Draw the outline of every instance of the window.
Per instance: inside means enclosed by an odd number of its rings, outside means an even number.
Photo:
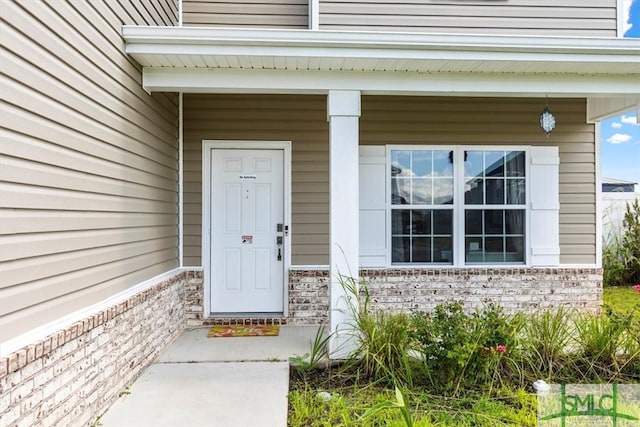
[[[485,151],[470,150],[464,152],[464,207],[465,263],[525,263],[524,225],[526,196],[525,191],[525,151]]]
[[[440,263],[451,264],[453,260],[453,189],[454,185],[453,170],[453,152],[446,150],[391,150],[391,207],[392,263]]]
[[[484,149],[433,149],[431,148],[390,149],[390,184],[391,264],[525,264],[526,176],[526,152],[522,150]]]

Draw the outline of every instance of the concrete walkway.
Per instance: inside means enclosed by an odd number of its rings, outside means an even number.
[[[287,401],[289,370],[288,357],[308,353],[317,328],[282,326],[278,337],[207,338],[208,327],[186,331],[160,355],[158,359],[103,416],[97,424],[106,427],[197,427],[202,426],[285,427],[287,422]]]

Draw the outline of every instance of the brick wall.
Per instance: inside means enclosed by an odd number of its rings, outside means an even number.
[[[373,310],[402,311],[432,311],[436,305],[452,301],[462,301],[466,309],[472,310],[490,303],[500,304],[508,312],[522,311],[530,312],[542,309],[554,309],[562,307],[593,311],[599,311],[602,299],[602,270],[591,268],[510,268],[500,269],[475,268],[471,269],[398,269],[362,270],[361,273],[368,284],[371,297],[371,306]]]
[[[432,269],[404,268],[400,269],[364,269],[359,272],[369,288],[371,309],[392,312],[431,311],[439,304],[454,301],[462,301],[466,309],[471,310],[492,303],[499,304],[508,312],[522,311],[529,312],[562,307],[593,311],[599,311],[602,300],[602,269],[588,268],[464,268]],[[328,271],[300,270],[289,272],[289,324],[319,324],[328,322],[329,290]]]
[[[203,303],[204,299],[203,284],[203,271],[187,271],[185,279],[185,315],[186,327],[194,327],[203,326]]]
[[[296,325],[314,325],[327,324],[329,320],[329,306],[330,302],[329,287],[329,272],[325,270],[291,270],[289,273],[289,292],[288,296],[289,304],[289,323]]]
[[[98,415],[104,412],[118,397],[119,393],[129,385],[150,365],[160,352],[183,331],[185,322],[184,298],[185,274],[180,273],[120,303],[75,323],[64,330],[59,331],[0,360],[0,427],[17,426],[76,426],[93,425]]]
[[[263,317],[237,317],[203,318],[204,290],[203,271],[191,271],[186,273],[185,305],[186,327],[192,328],[210,325],[224,324],[228,325],[239,324],[265,324],[316,325],[328,323],[329,299],[328,271],[316,270],[290,270],[289,275],[288,308],[289,310],[288,317],[267,318]]]
[[[371,298],[370,307],[375,310],[386,310],[390,312],[427,311],[433,310],[437,304],[460,300],[469,311],[490,303],[500,304],[507,312],[526,311],[563,307],[594,311],[599,310],[602,299],[602,270],[591,268],[510,268],[490,269],[484,268],[462,269],[369,269],[361,270],[361,274],[368,286]],[[263,323],[273,323],[295,325],[318,325],[328,323],[329,300],[329,274],[327,270],[289,270],[288,317],[271,319],[255,318],[202,319],[203,281],[202,272],[187,273],[187,327],[195,327],[212,324]]]

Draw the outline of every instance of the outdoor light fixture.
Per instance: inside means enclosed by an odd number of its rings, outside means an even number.
[[[553,114],[549,111],[547,102],[543,111],[540,115],[540,126],[545,133],[546,137],[549,137],[550,133],[555,129],[556,124],[556,120]]]

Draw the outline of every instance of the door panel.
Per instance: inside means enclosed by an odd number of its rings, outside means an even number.
[[[284,154],[282,150],[255,150],[211,149],[211,159],[211,247],[210,274],[211,298],[210,305],[212,313],[282,313],[284,305],[284,245],[277,245],[277,238],[283,234],[276,226],[284,223],[284,169]]]

